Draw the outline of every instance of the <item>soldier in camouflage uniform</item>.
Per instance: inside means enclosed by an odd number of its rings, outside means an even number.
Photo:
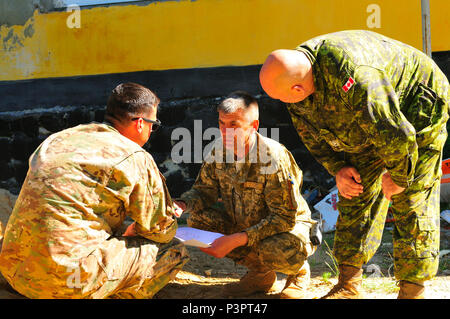
[[[222,136],[205,159],[192,189],[182,195],[180,205],[186,204],[189,214],[188,225],[200,229],[222,233],[226,235],[213,242],[210,248],[201,249],[206,253],[219,258],[227,256],[250,270],[237,284],[227,286],[226,293],[242,296],[257,292],[268,292],[273,290],[277,271],[289,275],[287,282],[281,294],[281,298],[302,298],[309,281],[310,273],[307,259],[315,250],[309,239],[310,228],[315,222],[310,217],[310,211],[300,192],[302,181],[302,173],[291,154],[283,145],[256,132],[259,126],[257,101],[247,93],[238,91],[231,94],[218,106],[220,131]],[[243,146],[239,151],[238,145]]]
[[[448,117],[449,81],[435,63],[423,53],[405,44],[370,31],[344,31],[316,37],[300,45],[294,50],[276,50],[269,55],[260,72],[261,85],[270,96],[286,102],[294,124],[305,145],[330,174],[335,175],[339,193],[339,216],[336,228],[334,254],[340,266],[339,282],[325,298],[361,297],[358,291],[362,273],[361,266],[370,260],[379,246],[390,199],[395,220],[395,226],[393,234],[395,275],[400,284],[399,298],[423,298],[424,282],[434,277],[438,268],[439,242],[439,193],[443,144],[447,137],[446,124]]]
[[[12,287],[24,296],[31,298],[150,298],[170,280],[186,262],[188,258],[184,244],[173,238],[178,224],[174,216],[176,207],[172,201],[164,181],[151,155],[142,148],[159,122],[155,121],[159,100],[149,89],[133,83],[125,83],[115,88],[108,101],[105,119],[105,123],[94,123],[73,127],[54,134],[47,138],[30,157],[28,173],[6,228],[0,259],[0,270]],[[123,222],[128,217],[134,220],[123,237]]]

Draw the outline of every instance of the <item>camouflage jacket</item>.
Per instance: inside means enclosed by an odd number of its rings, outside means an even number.
[[[137,234],[157,242],[169,242],[174,236],[177,225],[173,215],[173,206],[163,178],[150,154],[107,124],[92,123],[85,125],[80,125],[51,135],[39,146],[29,159],[29,170],[6,228],[0,259],[0,271],[10,280],[17,274],[30,277],[43,277],[51,274],[66,273],[66,267],[75,267],[80,259],[88,255],[111,236],[120,227],[126,216],[131,217],[136,223]]]
[[[343,31],[316,37],[300,45],[296,49],[306,54],[312,63],[315,92],[304,100],[287,106],[295,126],[304,143],[316,159],[334,176],[346,164],[345,153],[373,152],[383,160],[395,183],[403,187],[410,185],[414,178],[414,170],[418,157],[418,148],[425,147],[440,150],[447,136],[441,131],[448,118],[449,84],[445,76],[435,63],[424,54],[413,47],[369,31]]]
[[[248,245],[250,246],[267,237],[284,232],[290,232],[302,239],[305,243],[309,243],[309,228],[314,221],[310,218],[310,211],[300,192],[302,181],[302,173],[290,152],[278,142],[256,133],[256,143],[243,162],[241,169],[237,169],[235,162],[226,161],[226,152],[223,151],[221,138],[217,142],[218,147],[212,149],[203,164],[193,187],[182,195],[181,199],[187,203],[188,211],[198,212],[215,204],[220,197],[230,218],[239,231],[246,231],[248,235]]]

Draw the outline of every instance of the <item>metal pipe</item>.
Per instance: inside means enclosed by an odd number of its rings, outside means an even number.
[[[422,32],[423,46],[423,50],[430,58],[432,54],[431,43],[431,35],[430,14],[430,4],[429,0],[421,0],[422,20]]]

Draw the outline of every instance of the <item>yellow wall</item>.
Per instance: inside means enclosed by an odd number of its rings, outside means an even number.
[[[366,21],[370,14],[366,11],[368,4],[377,3],[381,10],[381,28],[372,30],[381,33],[422,49],[422,37],[420,0],[347,0],[199,0],[195,1],[172,1],[152,3],[148,5],[128,5],[90,8],[81,10],[81,27],[70,29],[66,23],[70,13],[64,11],[41,14],[36,11],[24,26],[0,27],[0,81],[127,72],[135,71],[235,65],[249,65],[262,63],[269,52],[278,48],[291,48],[312,37],[325,33],[347,29],[368,29]],[[450,50],[450,40],[448,14],[450,10],[450,0],[431,0],[432,44],[433,51]]]
[[[431,22],[431,33],[432,51],[446,51],[450,50],[450,1],[446,0],[430,0]]]

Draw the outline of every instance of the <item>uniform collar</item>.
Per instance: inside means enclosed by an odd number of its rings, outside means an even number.
[[[309,48],[305,46],[300,46],[295,49],[303,53],[304,53],[312,64],[313,77],[315,92],[309,96],[303,101],[292,104],[301,111],[301,113],[311,114],[315,112],[319,106],[324,105],[325,101],[325,90],[323,73],[313,51]]]
[[[120,133],[114,126],[112,123],[106,120],[105,120],[101,123],[100,124],[108,125],[107,126],[109,127],[113,130],[119,133]]]

